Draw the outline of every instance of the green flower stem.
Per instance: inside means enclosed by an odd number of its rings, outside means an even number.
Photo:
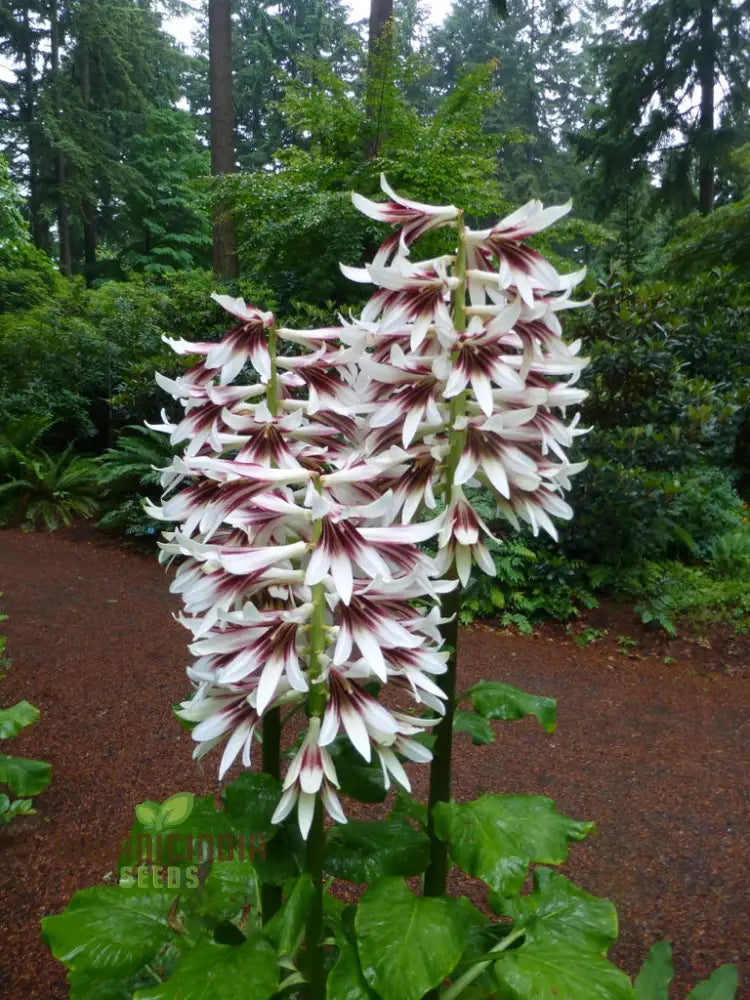
[[[277,416],[278,406],[278,384],[277,365],[276,361],[277,357],[277,329],[275,324],[269,328],[268,341],[268,347],[270,358],[271,373],[268,384],[266,397],[269,410],[273,416]]]
[[[325,835],[322,803],[319,796],[316,801],[313,820],[307,843],[307,869],[312,878],[314,894],[307,918],[306,931],[307,981],[306,994],[307,1000],[322,1000],[325,990],[325,976],[323,946],[323,863]],[[313,586],[313,608],[310,627],[309,665],[310,691],[308,697],[308,716],[322,718],[327,700],[327,689],[325,683],[320,680],[322,669],[320,658],[326,644],[325,611],[326,607],[324,583]],[[320,521],[315,524],[314,541],[320,534]]]
[[[312,877],[315,892],[308,913],[306,925],[307,986],[305,992],[307,1000],[323,1000],[325,993],[325,977],[323,943],[323,893],[322,874],[325,837],[323,807],[319,796],[316,801],[313,820],[307,843],[307,867]]]
[[[483,961],[470,968],[444,991],[440,993],[440,1000],[454,1000],[483,972],[491,965],[494,959],[487,961]],[[490,954],[500,954],[525,933],[525,928],[518,928],[490,950]]]
[[[430,863],[425,873],[423,891],[425,896],[439,896],[445,893],[449,863],[447,845],[436,836],[434,828],[434,808],[440,802],[449,802],[451,793],[453,729],[455,705],[459,617],[462,601],[460,585],[444,596],[441,601],[441,617],[450,619],[441,629],[445,647],[449,654],[446,673],[439,679],[445,695],[445,714],[435,730],[436,738],[431,765],[428,810],[428,834],[431,840]],[[445,467],[444,491],[446,503],[450,505],[452,484],[465,444],[465,431],[455,429],[456,422],[466,412],[466,391],[452,400],[448,458]],[[460,217],[458,232],[458,248],[455,271],[459,282],[453,293],[453,323],[456,331],[464,331],[466,324],[465,300],[466,296],[466,256],[463,217]],[[457,581],[455,563],[448,572],[448,577]]]
[[[262,724],[262,770],[277,780],[281,778],[281,738],[282,728],[280,708],[276,707],[266,712]],[[278,408],[277,387],[277,366],[276,362],[277,344],[276,324],[269,329],[268,338],[268,348],[270,357],[271,373],[267,388],[266,402],[272,415],[276,417]],[[278,910],[282,903],[281,887],[264,884],[261,889],[261,898],[263,917],[267,922]]]

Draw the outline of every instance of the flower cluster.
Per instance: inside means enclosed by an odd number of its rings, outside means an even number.
[[[365,269],[343,268],[352,279],[378,286],[359,317],[322,330],[295,331],[277,327],[274,317],[223,295],[213,298],[238,320],[219,343],[169,342],[176,352],[198,360],[178,379],[158,381],[182,406],[182,418],[158,426],[185,450],[163,473],[164,501],[149,513],[177,525],[161,546],[161,560],[180,559],[172,588],[184,601],[182,621],[192,634],[194,697],[182,704],[181,715],[194,724],[197,757],[223,742],[220,778],[237,758],[250,767],[253,737],[267,712],[305,703],[309,725],[287,772],[274,820],[280,823],[297,805],[299,826],[307,837],[318,795],[335,821],[344,822],[331,744],[343,733],[365,761],[379,761],[385,779],[410,787],[402,760],[427,761],[431,756],[416,736],[443,713],[440,595],[467,581],[474,563],[490,574],[495,568],[484,540],[490,531],[471,506],[471,487],[490,487],[505,518],[556,534],[551,518],[572,516],[562,495],[581,466],[567,461],[566,450],[580,430],[563,415],[585,395],[574,384],[584,362],[562,338],[558,312],[575,304],[569,295],[583,273],[562,276],[524,241],[568,210],[531,203],[490,229],[471,232],[455,206],[434,207],[401,198],[382,181],[390,200],[379,204],[354,195],[358,209],[395,227]],[[449,226],[457,231],[457,253],[414,263],[409,248],[424,231]],[[406,695],[430,717],[388,709],[371,694],[372,681]],[[437,536],[437,558],[429,557],[419,545]],[[233,384],[247,371],[247,384]]]
[[[440,530],[440,521],[394,525],[392,494],[378,495],[383,463],[355,457],[353,443],[360,422],[355,395],[360,349],[340,346],[332,330],[299,332],[275,328],[274,318],[221,295],[214,298],[240,321],[219,343],[169,342],[178,353],[200,359],[175,381],[159,377],[160,385],[182,404],[183,418],[157,426],[175,443],[187,441],[184,454],[163,471],[164,500],[149,513],[177,525],[161,546],[161,560],[181,559],[171,588],[184,602],[183,624],[191,631],[194,662],[187,670],[196,692],[179,713],[192,724],[197,757],[225,740],[219,771],[221,778],[237,758],[250,767],[252,740],[264,715],[272,709],[307,703],[310,719],[304,739],[288,770],[275,820],[280,822],[297,804],[300,829],[307,836],[318,794],[334,819],[344,822],[335,767],[328,748],[342,731],[365,760],[379,759],[386,785],[393,779],[409,788],[401,759],[430,760],[430,753],[413,737],[435,721],[385,709],[367,690],[368,682],[391,683],[423,707],[442,713],[442,692],[434,678],[446,670],[434,599],[443,588],[436,566],[417,546]],[[271,339],[293,344],[297,353],[278,357],[268,348]],[[246,385],[232,383],[248,363],[254,375]],[[432,610],[419,610],[424,597]]]
[[[345,332],[349,343],[365,342],[371,350],[361,363],[367,416],[364,457],[384,464],[383,485],[391,489],[406,524],[420,508],[435,509],[442,493],[447,509],[439,537],[438,565],[444,574],[454,568],[465,586],[473,563],[491,575],[495,567],[482,537],[491,533],[473,508],[463,488],[485,486],[494,493],[499,512],[517,529],[522,521],[557,538],[552,517],[570,519],[573,511],[561,496],[584,463],[569,463],[565,453],[578,433],[577,418],[565,423],[565,408],[580,403],[586,394],[574,385],[586,361],[579,356],[580,342],[566,344],[557,313],[578,304],[569,297],[585,271],[563,276],[524,241],[566,214],[570,205],[545,209],[533,201],[487,230],[473,231],[464,226],[461,212],[453,206],[431,207],[400,198],[384,183],[392,202],[378,203],[357,196],[356,207],[374,219],[405,224],[386,240],[372,263],[364,269],[343,268],[348,277],[378,286],[358,320]],[[410,242],[427,228],[456,226],[458,250],[454,256],[413,263],[409,258]]]

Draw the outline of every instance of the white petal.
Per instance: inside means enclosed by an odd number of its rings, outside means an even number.
[[[355,748],[365,760],[369,762],[371,758],[371,747],[367,728],[361,716],[350,703],[344,702],[342,706],[342,721],[348,737]]]
[[[308,836],[314,816],[317,795],[315,794],[302,791],[299,796],[298,807],[298,822],[301,834],[305,841]]]
[[[226,772],[232,764],[251,733],[253,728],[252,723],[248,721],[237,727],[227,742],[220,764],[219,773],[219,780],[222,780]]]

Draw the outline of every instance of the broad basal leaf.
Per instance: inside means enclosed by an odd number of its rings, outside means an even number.
[[[126,889],[118,887],[95,887],[77,892],[64,912],[58,916],[47,917],[42,920],[42,935],[55,957],[75,972],[89,972],[114,977],[134,974],[146,963],[150,961],[177,932],[169,925],[169,911],[178,890],[133,887]]]
[[[259,885],[256,870],[250,861],[232,860],[216,860],[202,885],[196,900],[195,908],[197,912],[216,921],[229,920],[235,917],[244,916],[244,926],[253,928],[260,919],[260,908]]]
[[[559,940],[534,940],[516,949],[509,949],[494,965],[495,975],[503,989],[502,996],[508,1000],[635,1000],[635,993],[628,977],[597,952],[579,949],[575,944]]]
[[[474,909],[464,900],[414,896],[401,879],[385,878],[375,883],[364,895],[359,904],[355,921],[358,951],[364,978],[383,1000],[420,1000],[428,990],[438,986],[454,969],[463,951],[470,922],[465,908]]]
[[[280,956],[295,956],[303,939],[307,917],[314,898],[314,889],[310,873],[304,873],[296,881],[284,904],[272,918],[265,928],[265,933],[275,946]]]
[[[368,763],[355,751],[347,739],[340,738],[328,747],[334,760],[341,792],[347,796],[361,802],[372,803],[380,803],[386,798],[387,792],[383,777],[382,769],[378,764]]]
[[[474,711],[488,719],[516,720],[529,716],[534,716],[548,733],[554,732],[556,724],[556,701],[551,698],[528,693],[512,685],[498,681],[483,681],[472,687],[469,693]]]
[[[670,944],[666,941],[659,941],[652,946],[634,983],[637,1000],[668,1000],[668,988],[674,973]]]
[[[709,979],[696,985],[688,995],[687,1000],[734,1000],[738,986],[738,971],[735,965],[723,965],[715,971]]]
[[[426,829],[428,824],[428,809],[426,805],[416,800],[400,786],[397,786],[393,806],[389,815],[389,820],[395,818],[406,818],[411,819],[418,823],[421,827]]]
[[[5,709],[0,709],[0,739],[7,739],[16,736],[20,731],[36,722],[39,718],[39,710],[25,700],[17,703],[13,706]]]
[[[51,765],[45,762],[19,757],[12,757],[0,754],[0,785],[7,785],[12,795],[21,797],[37,795],[46,789],[51,779]]]
[[[335,937],[339,948],[339,955],[327,978],[326,991],[326,1000],[372,1000],[373,995],[363,976],[357,952],[355,947],[342,932]]]
[[[472,803],[439,803],[435,810],[435,828],[437,836],[448,843],[451,857],[468,874],[483,880],[500,895],[510,895],[519,891],[527,875],[529,864],[561,864],[567,857],[569,842],[582,839],[594,828],[594,824],[574,820],[558,812],[553,801],[543,796],[484,795]]]
[[[583,891],[562,875],[548,868],[536,868],[533,873],[533,892],[523,896],[495,897],[498,912],[513,919],[515,927],[526,927],[525,941],[563,941],[574,946],[604,954],[617,938],[618,924],[615,908],[609,900],[597,898]]]
[[[279,827],[270,822],[281,795],[281,783],[272,776],[261,772],[245,771],[241,776],[227,785],[222,794],[226,814],[235,828],[266,842],[270,841],[278,831]]]
[[[132,1000],[134,989],[142,983],[139,975],[125,978],[105,978],[100,975],[84,973],[71,973],[69,976],[70,1000]]]
[[[142,988],[135,993],[134,1000],[239,1000],[268,1000],[276,990],[279,979],[279,971],[274,950],[266,940],[256,933],[242,944],[235,946],[219,944],[209,939],[200,941],[180,960],[165,983]]]
[[[353,822],[332,827],[326,838],[324,869],[337,877],[354,882],[371,882],[383,876],[408,876],[420,874],[425,870],[429,861],[429,839],[425,833],[415,830],[406,820],[392,819],[387,821]]]
[[[468,734],[475,745],[483,745],[492,743],[495,739],[495,735],[487,719],[475,713],[458,709],[454,715],[453,726],[454,732],[464,732]]]

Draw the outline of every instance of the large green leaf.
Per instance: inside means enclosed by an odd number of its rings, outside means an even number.
[[[558,940],[540,940],[529,941],[517,949],[510,949],[494,964],[494,972],[503,990],[502,995],[510,1000],[635,1000],[635,994],[629,978],[602,956],[593,951],[579,948],[575,943]]]
[[[226,861],[215,861],[201,888],[196,904],[196,911],[202,915],[217,921],[227,920],[242,914],[244,923],[252,927],[260,921],[260,902],[258,876],[254,867],[248,860],[242,861],[235,859]]]
[[[278,833],[270,842],[262,844],[253,860],[261,882],[265,884],[282,885],[287,881],[298,876],[305,866],[305,845],[294,817],[289,817],[280,828]]]
[[[492,743],[495,739],[495,735],[487,719],[473,712],[457,709],[454,715],[453,726],[454,732],[464,732],[468,734],[475,745],[483,745]]]
[[[358,754],[347,739],[339,738],[329,748],[334,760],[341,792],[349,797],[361,802],[372,803],[380,803],[386,798],[388,790],[385,785],[382,769],[379,764],[369,763]]]
[[[38,794],[46,789],[51,779],[51,765],[45,762],[19,757],[12,757],[0,754],[0,785],[7,785],[14,796],[32,796]]]
[[[133,974],[153,958],[176,933],[169,924],[169,911],[178,890],[133,887],[128,889],[111,886],[86,889],[76,893],[63,914],[42,919],[42,935],[54,955],[74,972],[94,972],[113,977]]]
[[[280,956],[294,956],[299,949],[303,938],[307,918],[315,893],[310,873],[304,873],[296,881],[284,904],[274,915],[266,926],[265,933],[275,946]]]
[[[451,857],[467,874],[483,880],[500,895],[511,895],[519,891],[527,875],[529,864],[560,864],[566,860],[569,842],[582,839],[594,828],[594,824],[574,820],[558,812],[553,801],[543,796],[485,795],[473,802],[464,804],[440,803],[435,808],[435,828],[437,836],[448,843]]]
[[[87,973],[69,974],[70,1000],[132,1000],[134,990],[142,982],[141,978],[136,976],[112,978],[106,978],[96,974]]]
[[[666,941],[659,941],[652,946],[634,982],[637,1000],[668,1000],[669,993],[668,988],[674,973],[670,944]]]
[[[548,733],[554,732],[556,724],[556,701],[551,698],[528,693],[512,685],[498,681],[481,681],[469,690],[474,711],[487,719],[516,720],[529,716],[534,716]]]
[[[615,908],[609,900],[597,898],[584,892],[562,875],[548,868],[536,868],[533,873],[534,891],[524,896],[495,897],[500,914],[514,918],[514,926],[526,928],[525,941],[564,941],[570,945],[604,954],[618,936],[618,923]]]
[[[427,805],[416,800],[400,786],[398,786],[391,811],[388,816],[389,820],[396,818],[412,819],[426,830],[428,823],[428,810]]]
[[[717,968],[709,979],[698,984],[691,990],[686,1000],[734,1000],[738,986],[738,971],[736,966],[728,964]]]
[[[365,980],[385,1000],[419,1000],[429,990],[438,986],[454,969],[462,954],[471,920],[468,913],[474,909],[465,899],[429,898],[413,895],[401,879],[384,878],[372,885],[360,900],[355,920],[357,947]]]
[[[39,718],[39,710],[28,702],[24,700],[6,709],[0,709],[0,739],[7,739],[16,736],[20,731],[36,722]]]
[[[275,993],[279,979],[279,971],[274,951],[270,944],[257,933],[237,947],[219,944],[209,939],[200,941],[181,959],[165,983],[142,988],[135,993],[134,1000],[236,1000],[241,996],[243,1000],[267,1000]]]
[[[364,979],[355,946],[342,934],[337,936],[337,942],[339,949],[338,957],[327,978],[326,991],[326,1000],[372,1000],[373,995]]]
[[[324,869],[335,876],[354,882],[371,882],[383,876],[410,876],[420,874],[425,870],[429,862],[429,839],[425,833],[416,830],[404,819],[392,819],[387,821],[353,822],[332,827],[326,839]]]
[[[236,829],[265,842],[269,842],[278,831],[279,827],[270,821],[281,795],[281,783],[271,775],[260,772],[245,771],[241,776],[226,786],[222,794],[226,814]]]

